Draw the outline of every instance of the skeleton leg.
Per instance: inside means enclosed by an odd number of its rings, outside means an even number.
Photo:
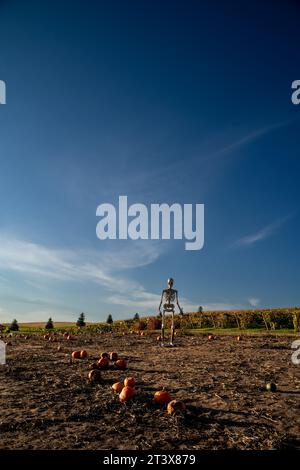
[[[162,313],[161,330],[161,342],[162,346],[164,344],[165,336],[165,313],[164,309]]]
[[[174,335],[175,331],[174,322],[174,311],[172,311],[171,327],[171,339],[170,344],[173,345],[174,341]]]

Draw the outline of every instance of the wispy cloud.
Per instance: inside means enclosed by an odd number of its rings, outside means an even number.
[[[100,285],[108,292],[104,302],[114,305],[151,314],[157,314],[160,298],[160,294],[153,293],[146,290],[140,282],[128,278],[128,275],[120,275],[120,272],[152,263],[157,259],[161,252],[161,248],[154,246],[150,243],[141,245],[137,244],[133,247],[126,246],[126,250],[119,249],[114,253],[107,251],[99,255],[98,252],[64,250],[51,248],[27,241],[1,236],[0,241],[0,267],[4,270],[17,272],[31,285],[31,292],[41,291],[42,280],[65,282],[92,282]],[[17,313],[21,321],[38,321],[42,318],[55,314],[56,320],[70,318],[74,315],[71,304],[67,306],[52,297],[50,292],[46,292],[45,296],[24,296],[5,294],[2,299],[14,304],[27,305],[26,314]],[[233,308],[233,305],[221,303],[210,303],[202,305],[205,310],[227,310]],[[185,311],[196,311],[199,306],[182,296],[180,303]]]
[[[134,248],[127,248],[123,250],[99,252],[95,251],[76,251],[51,248],[27,241],[15,239],[7,236],[0,236],[0,267],[3,269],[30,275],[39,279],[43,277],[50,279],[64,281],[91,281],[96,282],[107,288],[116,288],[122,291],[132,288],[136,288],[138,284],[125,278],[119,277],[114,274],[117,271],[144,266],[152,263],[159,257],[161,250],[158,245],[145,244],[141,245],[137,244]]]
[[[234,242],[232,246],[240,247],[245,246],[251,246],[260,241],[262,241],[270,237],[276,233],[292,216],[292,214],[284,217],[264,227],[256,232],[246,236],[242,237]]]
[[[219,149],[210,156],[212,157],[216,157],[224,155],[229,153],[254,142],[278,129],[282,128],[290,123],[290,121],[284,121],[260,128],[256,129],[253,131],[237,139],[231,143]]]
[[[157,260],[161,253],[161,248],[158,244],[146,243],[137,243],[133,246],[125,245],[124,249],[120,248],[113,252],[109,251],[84,251],[66,250],[51,248],[35,243],[1,235],[0,240],[0,268],[5,271],[14,271],[23,277],[27,284],[31,285],[31,291],[41,290],[42,280],[64,282],[95,283],[103,287],[107,292],[106,302],[116,305],[128,306],[143,309],[153,308],[159,304],[159,295],[148,293],[141,283],[121,274],[122,271],[148,265]],[[8,300],[6,294],[6,301],[18,303],[37,305],[44,312],[52,308],[68,312],[64,305],[51,300],[48,295],[46,299],[37,297],[28,298],[9,295]]]

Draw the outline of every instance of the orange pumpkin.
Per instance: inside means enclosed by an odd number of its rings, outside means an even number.
[[[89,381],[93,383],[100,382],[101,380],[101,374],[100,370],[96,369],[94,369],[89,372],[88,377]]]
[[[111,352],[109,356],[110,360],[114,362],[118,360],[118,356],[117,352]]]
[[[132,398],[135,394],[136,393],[134,388],[128,386],[123,388],[119,396],[119,400],[122,402],[125,402]]]
[[[102,358],[98,361],[98,365],[99,369],[104,369],[108,367],[109,363],[109,359],[106,357],[100,357]]]
[[[80,356],[81,358],[85,358],[89,355],[88,354],[86,350],[81,350],[80,352]]]
[[[123,391],[124,385],[120,382],[116,382],[118,383],[114,383],[112,386],[112,388],[115,392],[120,393],[121,393],[122,389]]]
[[[157,391],[156,393],[155,391],[154,397],[153,399],[156,404],[163,405],[167,404],[172,400],[170,395],[169,392],[165,391]]]
[[[135,377],[127,377],[126,379],[125,377],[124,384],[125,388],[126,386],[133,387],[135,386],[136,382],[134,378]]]
[[[75,359],[79,359],[80,357],[80,351],[73,351],[72,354],[72,358]]]
[[[177,400],[173,400],[169,402],[167,406],[167,410],[168,414],[184,414],[186,411],[186,404],[181,401]]]
[[[127,364],[126,360],[122,359],[118,359],[120,360],[117,360],[114,364],[117,369],[121,369],[122,370],[126,369],[127,365]]]

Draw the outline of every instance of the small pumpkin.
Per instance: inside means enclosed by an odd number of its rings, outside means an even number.
[[[125,377],[124,384],[125,388],[126,386],[133,387],[136,385],[136,379],[135,381],[134,377],[127,377],[126,379]]]
[[[110,357],[110,356],[107,352],[103,352],[102,354],[101,352],[101,358],[105,358],[109,359]]]
[[[162,390],[164,391],[159,391],[155,392],[154,397],[153,399],[156,404],[163,405],[167,404],[172,400],[169,392]]]
[[[118,360],[118,356],[117,352],[111,352],[109,355],[110,360],[114,362]]]
[[[266,383],[265,386],[265,390],[268,391],[275,392],[277,389],[277,387],[275,383],[271,382],[272,383]]]
[[[101,380],[101,374],[100,370],[96,369],[94,369],[89,372],[88,377],[89,381],[93,383],[100,382]]]
[[[98,368],[101,369],[106,369],[108,367],[109,363],[109,359],[106,357],[101,357],[101,358],[98,362]]]
[[[132,398],[136,393],[134,388],[126,386],[126,387],[123,388],[119,396],[119,400],[122,402],[125,402]]]
[[[115,392],[120,393],[122,392],[120,391],[122,391],[124,387],[123,383],[119,382],[115,383],[112,386],[112,388]]]
[[[81,350],[80,353],[80,358],[84,359],[85,358],[89,355],[88,354],[86,350]]]
[[[169,402],[167,406],[167,410],[168,414],[174,415],[179,414],[184,414],[186,411],[186,406],[184,402],[177,400],[173,400]]]
[[[118,359],[114,364],[117,369],[121,369],[122,370],[126,369],[127,365],[127,363],[125,359]]]
[[[72,358],[75,359],[79,359],[80,357],[80,351],[73,351],[72,354]]]

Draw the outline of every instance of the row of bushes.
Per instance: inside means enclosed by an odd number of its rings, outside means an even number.
[[[300,330],[300,308],[292,309],[278,309],[254,310],[224,311],[213,311],[194,313],[187,313],[182,316],[175,315],[175,327],[184,329],[219,328],[219,329],[234,328],[247,329],[264,328],[268,330],[291,329],[298,331]],[[161,328],[161,316],[154,317],[142,318],[138,320],[127,320],[115,322],[111,328],[116,331],[128,331],[133,330],[137,331],[146,330],[157,330]],[[171,319],[168,315],[166,318],[166,326],[169,327],[171,323]]]
[[[175,328],[184,330],[189,329],[216,328],[220,329],[233,328],[247,329],[264,328],[268,330],[293,329],[300,332],[300,308],[289,308],[287,309],[243,310],[235,311],[213,311],[193,313],[185,313],[183,316],[175,315]],[[161,316],[152,316],[147,318],[136,318],[120,321],[116,321],[112,323],[92,324],[85,326],[85,330],[96,333],[102,331],[113,331],[123,333],[123,332],[148,330],[152,331],[161,329]],[[14,322],[8,327],[0,326],[0,330],[11,331],[18,331]],[[169,314],[166,318],[166,328],[170,327],[171,323],[171,318]],[[46,328],[51,320],[49,318]],[[79,330],[74,326],[74,331]],[[41,332],[44,329],[40,328]]]

